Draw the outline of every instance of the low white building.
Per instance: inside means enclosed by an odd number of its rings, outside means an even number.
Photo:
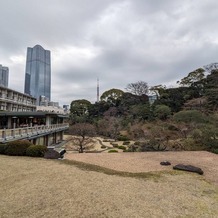
[[[36,98],[33,97],[8,88],[1,86],[0,87],[0,110],[5,111],[27,111],[31,112],[32,111],[36,111]]]

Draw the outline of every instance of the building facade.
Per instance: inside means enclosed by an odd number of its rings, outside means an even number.
[[[24,92],[36,98],[37,98],[37,103],[39,106],[39,100],[40,96],[45,96],[50,102],[51,96],[51,63],[50,52],[49,50],[45,50],[42,46],[38,45],[37,45],[32,48],[28,47],[27,49],[26,66],[25,79],[25,83]]]
[[[8,83],[9,71],[8,67],[3,67],[5,66],[0,65],[0,86],[8,87]]]
[[[28,112],[36,111],[36,98],[30,96],[16,91],[2,86],[0,86],[0,110],[5,111],[30,111]]]

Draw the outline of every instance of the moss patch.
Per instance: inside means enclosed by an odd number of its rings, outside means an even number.
[[[92,164],[81,162],[73,160],[64,160],[59,163],[65,164],[72,165],[77,167],[82,170],[93,171],[103,173],[109,175],[114,175],[124,177],[128,177],[144,179],[153,179],[157,181],[157,179],[163,178],[163,176],[167,174],[170,175],[175,175],[182,174],[185,172],[175,171],[166,171],[150,172],[132,173],[133,172],[118,171],[111,169],[107,168]]]

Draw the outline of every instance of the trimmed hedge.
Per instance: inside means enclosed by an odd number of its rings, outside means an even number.
[[[0,154],[5,154],[5,152],[7,148],[7,144],[0,144]]]
[[[116,150],[109,150],[108,153],[115,153],[119,151]]]
[[[119,149],[126,150],[126,147],[121,145],[122,146],[118,146]]]
[[[129,141],[129,138],[127,136],[119,135],[117,139],[119,141]]]
[[[44,157],[45,152],[47,151],[47,147],[43,145],[31,145],[27,148],[26,153],[27,156],[36,157]]]
[[[15,156],[24,156],[26,155],[26,151],[29,146],[33,144],[27,140],[17,140],[15,141],[14,141],[7,143],[7,147],[5,151],[5,154]]]

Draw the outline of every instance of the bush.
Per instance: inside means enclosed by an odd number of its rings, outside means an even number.
[[[24,156],[26,155],[26,151],[29,146],[33,144],[27,140],[17,140],[15,141],[14,141],[7,143],[7,148],[5,152],[5,154],[9,155],[18,156]]]
[[[176,126],[172,125],[169,125],[168,128],[168,130],[173,131],[179,131],[179,130]]]
[[[216,154],[218,154],[218,149],[213,149],[210,151]]]
[[[118,146],[119,149],[126,150],[126,147],[121,145],[122,146]]]
[[[35,157],[44,157],[45,152],[47,151],[47,147],[43,145],[32,145],[28,147],[26,151],[26,155],[28,156]]]
[[[5,154],[5,152],[7,148],[7,144],[0,144],[0,154]]]
[[[156,117],[162,120],[166,120],[171,115],[171,111],[170,107],[169,107],[165,105],[157,105],[155,108],[154,113]]]
[[[141,142],[138,141],[134,142],[134,145],[140,145],[140,143]]]
[[[203,114],[199,111],[195,110],[188,110],[186,111],[181,111],[175,114],[174,113],[173,119],[178,122],[190,123],[191,122],[199,123],[203,123],[207,122],[208,118]]]
[[[138,146],[133,144],[127,147],[129,148],[128,149],[124,151],[129,152],[136,152],[138,148]]]
[[[130,141],[125,141],[124,140],[123,145],[129,145],[130,143]]]
[[[119,136],[118,136],[117,140],[120,141],[129,141],[129,138],[126,136],[121,135]]]
[[[109,150],[108,153],[115,153],[119,151],[116,150]]]

